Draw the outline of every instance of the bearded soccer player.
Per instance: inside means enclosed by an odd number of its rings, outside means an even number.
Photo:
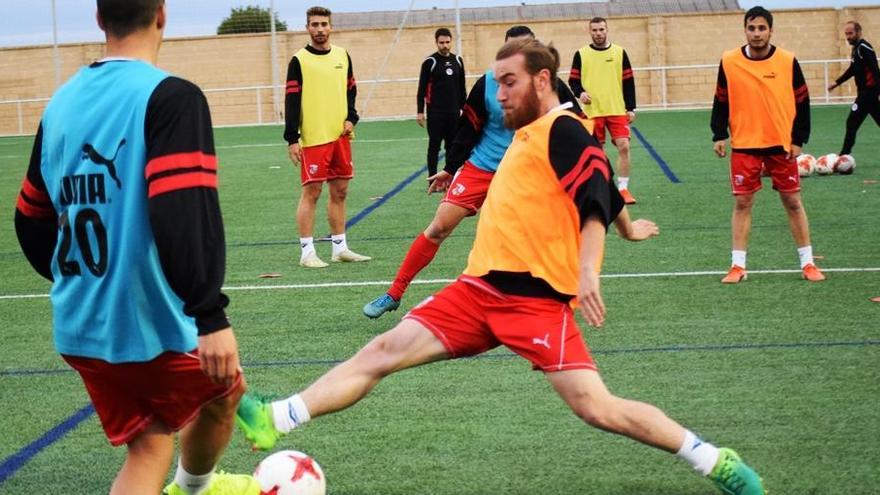
[[[848,43],[852,46],[851,63],[848,69],[832,83],[828,86],[828,90],[833,90],[851,78],[855,79],[857,90],[856,101],[852,104],[850,112],[846,122],[846,132],[840,156],[850,155],[856,139],[856,134],[867,116],[871,115],[875,122],[880,126],[880,69],[878,65],[877,56],[871,44],[866,40],[862,38],[862,26],[857,22],[851,21],[846,23],[844,30],[844,34]]]
[[[348,248],[345,232],[345,203],[349,182],[354,177],[351,146],[354,128],[359,118],[355,106],[357,90],[350,57],[345,49],[330,44],[331,24],[331,11],[323,7],[311,7],[306,14],[310,43],[295,54],[289,63],[285,104],[285,123],[284,138],[287,142],[289,155],[294,164],[300,166],[302,190],[297,211],[297,219],[301,249],[300,265],[309,268],[323,268],[328,266],[316,253],[313,236],[315,211],[324,181],[328,183],[329,197],[327,211],[332,243],[331,262],[364,262],[372,258],[354,252]]]
[[[438,50],[426,58],[421,65],[417,97],[417,124],[423,127],[427,124],[429,139],[427,154],[428,177],[437,174],[440,143],[443,142],[448,156],[455,136],[457,123],[466,99],[464,64],[461,57],[451,53],[452,35],[448,28],[439,28],[435,33],[435,42]],[[427,106],[427,121],[425,112]]]
[[[793,54],[770,44],[773,21],[772,14],[762,7],[752,7],[743,18],[747,45],[724,53],[719,69],[711,119],[715,154],[720,158],[727,155],[727,138],[731,137],[730,180],[735,201],[732,219],[732,264],[722,283],[735,284],[746,279],[746,251],[749,238],[755,193],[761,189],[762,166],[771,176],[774,189],[779,193],[797,249],[803,278],[814,283],[826,279],[814,263],[808,222],[800,194],[800,183],[796,160],[810,134],[810,112],[808,88],[799,65]]]
[[[635,119],[636,97],[633,73],[629,59],[625,50],[608,39],[607,20],[596,16],[588,22],[592,43],[579,49],[574,55],[569,80],[570,87],[583,105],[583,110],[594,123],[594,134],[603,146],[605,142],[606,128],[619,152],[617,186],[626,203],[635,205],[636,201],[628,189],[631,167],[630,142],[630,125]]]
[[[244,389],[235,337],[224,312],[229,299],[221,293],[225,267],[225,241],[217,191],[217,167],[209,109],[205,97],[196,85],[155,68],[166,20],[164,0],[97,0],[97,21],[106,36],[106,56],[79,71],[53,95],[42,117],[16,210],[15,225],[21,248],[36,271],[51,281],[55,347],[67,363],[79,373],[111,445],[128,445],[126,459],[109,492],[122,495],[160,493],[173,457],[176,431],[180,432],[180,456],[174,480],[163,493],[174,495],[234,493],[257,495],[261,489],[253,477],[214,473],[215,466],[229,441],[237,405]]]
[[[365,305],[363,310],[364,315],[370,318],[377,318],[387,312],[396,310],[409,285],[416,275],[432,261],[442,243],[466,217],[476,215],[484,201],[492,178],[513,136],[513,131],[504,127],[503,111],[496,97],[498,84],[490,69],[475,83],[467,99],[454,144],[447,157],[445,169],[430,178],[429,194],[435,191],[447,191],[428,227],[412,243],[390,287],[386,292]],[[505,42],[517,39],[534,39],[534,33],[526,26],[512,26],[505,34]],[[560,100],[572,103],[571,110],[580,113],[577,101],[566,85],[558,79]],[[629,224],[629,217],[625,215],[614,223],[622,237],[627,238],[633,231]],[[643,220],[636,220],[639,229]]]
[[[353,405],[373,389],[383,377],[400,370],[440,360],[474,356],[503,344],[531,362],[546,378],[574,413],[590,425],[681,456],[728,494],[755,495],[764,493],[759,476],[732,451],[704,442],[651,405],[614,396],[606,388],[575,321],[572,307],[579,308],[590,325],[602,326],[605,315],[599,276],[607,227],[625,206],[612,180],[612,170],[602,150],[579,117],[565,110],[556,93],[557,52],[535,40],[509,42],[497,53],[494,73],[499,85],[497,96],[503,109],[505,126],[517,130],[490,186],[466,269],[457,280],[415,308],[393,329],[376,338],[350,359],[334,368],[300,393],[268,405],[248,396],[239,409],[238,423],[255,447],[270,448],[281,434],[318,416],[339,411]]]

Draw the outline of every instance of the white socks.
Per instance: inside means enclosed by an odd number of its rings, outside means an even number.
[[[333,256],[337,256],[341,252],[348,250],[346,239],[346,235],[344,234],[331,235],[332,253]]]
[[[711,444],[700,439],[689,430],[685,430],[685,437],[682,445],[676,455],[683,459],[692,465],[695,470],[706,476],[710,474],[718,460],[719,454],[718,448]]]
[[[618,177],[617,182],[617,186],[619,190],[626,189],[628,189],[628,184],[629,178],[627,177]]]
[[[311,417],[306,405],[298,393],[282,401],[276,401],[271,404],[273,413],[273,420],[276,430],[283,433],[287,433],[299,426],[309,421]]]
[[[178,458],[178,464],[175,476],[173,481],[188,495],[199,495],[209,488],[214,471],[201,475],[193,475],[185,471],[182,465],[180,458]]]
[[[814,264],[812,249],[812,245],[806,245],[808,246],[801,247],[797,249],[798,255],[800,262],[800,267],[803,269],[806,265],[810,264]]]
[[[740,267],[744,269],[746,266],[746,250],[739,251],[741,250],[731,250],[732,258],[732,264]]]
[[[301,256],[301,260],[305,259],[311,255],[315,254],[314,239],[313,237],[300,237],[300,243],[302,251]]]

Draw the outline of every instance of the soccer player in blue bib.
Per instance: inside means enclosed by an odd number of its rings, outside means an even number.
[[[214,474],[215,466],[230,439],[235,409],[245,390],[235,337],[224,312],[229,299],[221,293],[225,267],[225,241],[217,190],[217,167],[209,108],[198,86],[155,68],[166,20],[165,0],[97,0],[98,24],[106,32],[107,56],[77,72],[52,98],[43,114],[17,205],[15,224],[20,245],[35,270],[51,282],[55,346],[66,362],[80,374],[111,445],[128,445],[127,457],[110,490],[110,494],[158,494],[174,455],[174,433],[180,431],[181,452],[174,481],[164,492],[169,494],[260,493],[259,484],[250,476]]]

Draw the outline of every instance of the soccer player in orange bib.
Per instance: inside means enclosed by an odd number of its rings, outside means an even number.
[[[497,96],[504,110],[506,127],[518,129],[489,188],[465,272],[454,282],[410,311],[395,328],[375,338],[353,357],[328,372],[299,394],[267,405],[247,395],[238,412],[238,424],[256,448],[271,448],[279,436],[315,417],[345,409],[360,400],[388,374],[434,361],[477,355],[502,344],[528,360],[544,375],[568,406],[588,424],[679,455],[730,494],[755,495],[764,493],[760,479],[731,449],[720,449],[703,441],[651,405],[614,396],[607,390],[574,319],[573,308],[579,308],[590,325],[601,326],[606,315],[598,281],[607,228],[625,206],[612,180],[612,170],[597,141],[589,134],[583,120],[563,109],[555,89],[559,61],[557,51],[534,40],[508,42],[497,54],[494,73],[499,85]],[[644,221],[629,224],[642,240],[656,233],[655,224]]]
[[[746,251],[749,238],[755,193],[761,189],[761,167],[771,175],[773,187],[780,195],[797,248],[803,278],[814,283],[826,279],[814,263],[807,217],[802,203],[796,159],[810,135],[810,110],[808,89],[799,65],[793,54],[770,44],[773,20],[772,13],[761,7],[754,7],[745,14],[744,22],[747,45],[724,53],[719,69],[711,119],[715,154],[719,157],[726,157],[727,137],[731,138],[730,179],[735,202],[732,220],[732,264],[722,283],[734,284],[746,279]]]

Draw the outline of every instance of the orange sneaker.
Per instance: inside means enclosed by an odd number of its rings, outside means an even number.
[[[637,202],[630,192],[626,189],[620,189],[619,191],[621,195],[624,200],[626,205],[633,205],[637,203]]]
[[[802,275],[805,280],[812,282],[817,282],[824,281],[826,278],[822,272],[818,268],[815,264],[810,263],[804,266],[802,270]]]
[[[745,269],[737,265],[733,265],[730,269],[726,276],[722,278],[721,282],[725,284],[736,284],[747,279],[747,274]]]

